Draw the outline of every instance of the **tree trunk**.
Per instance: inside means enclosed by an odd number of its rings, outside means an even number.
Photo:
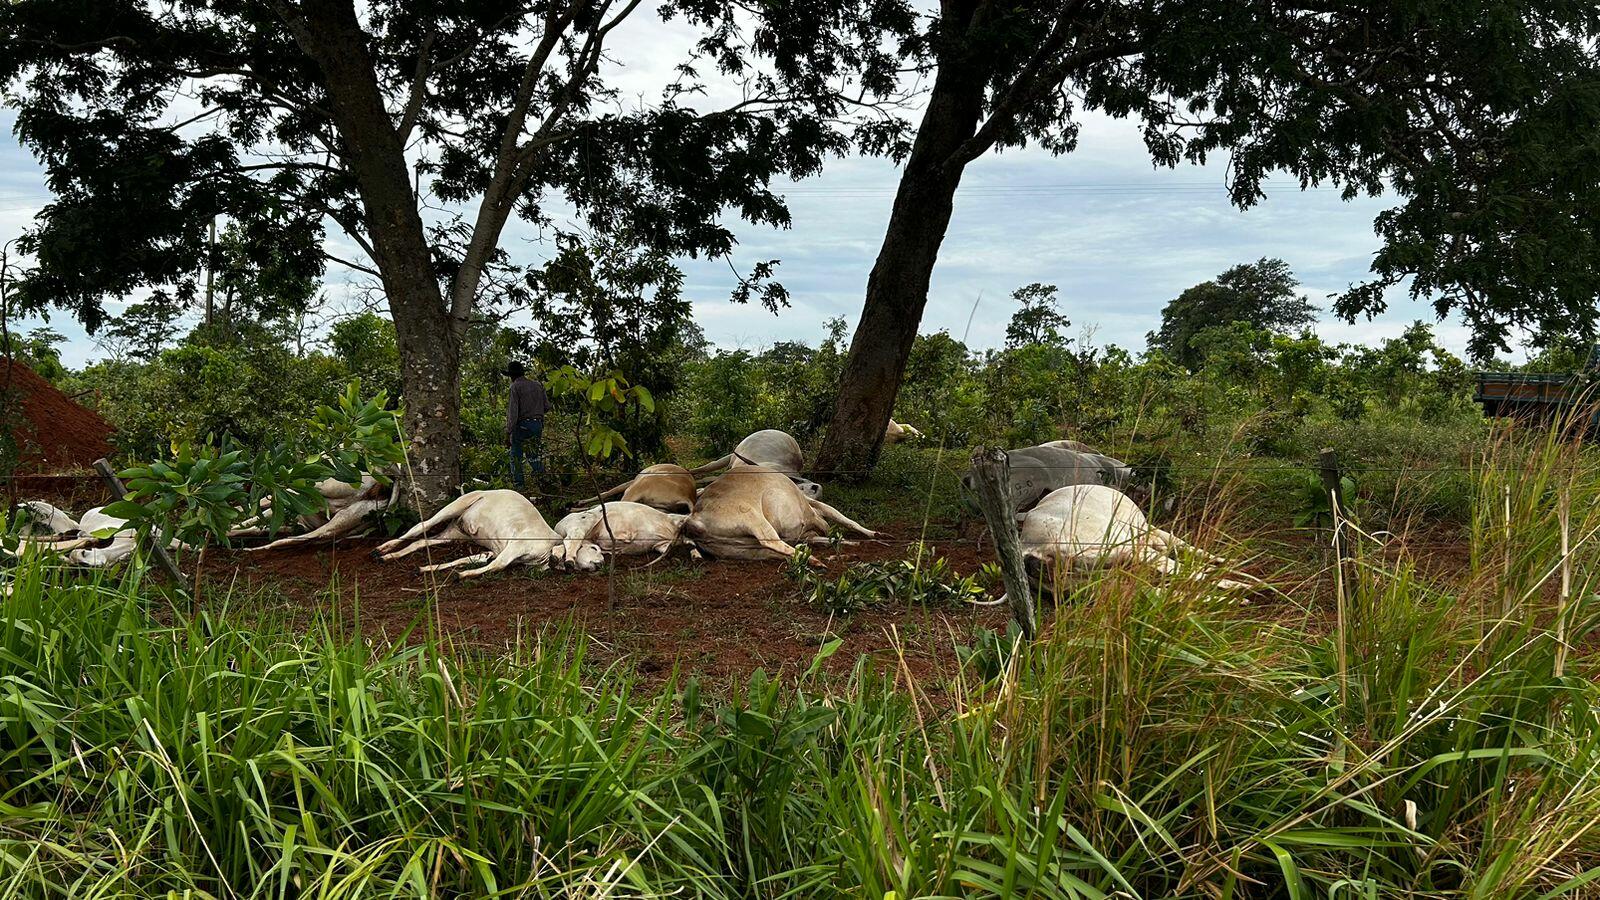
[[[904,168],[883,243],[868,282],[863,312],[851,343],[834,409],[813,468],[819,478],[861,478],[876,462],[926,304],[931,274],[953,212],[953,200],[966,164],[952,159],[955,150],[976,132],[982,113],[984,78],[979,64],[966,58],[964,50],[951,50],[943,56],[912,150]]]
[[[396,330],[406,414],[403,424],[409,446],[409,466],[401,475],[401,496],[426,517],[460,493],[460,422],[459,359],[462,331],[448,314],[413,190],[403,142],[387,111],[363,31],[350,0],[327,0],[303,4],[304,19],[289,20],[298,43],[322,70],[333,121],[344,143],[349,170],[355,178],[374,262],[380,274]]]

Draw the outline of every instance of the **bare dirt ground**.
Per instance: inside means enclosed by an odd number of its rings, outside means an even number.
[[[780,562],[668,559],[655,565],[619,561],[612,605],[604,573],[564,574],[521,569],[468,582],[418,573],[424,555],[384,564],[369,555],[377,540],[362,539],[255,553],[208,551],[201,597],[228,597],[233,611],[306,625],[331,612],[373,638],[395,640],[431,626],[460,644],[494,652],[551,627],[572,623],[591,639],[590,661],[603,664],[625,659],[644,676],[662,678],[676,667],[710,681],[744,680],[756,669],[792,676],[806,670],[824,643],[837,636],[844,642],[824,666],[830,674],[846,674],[861,654],[876,658],[880,669],[901,667],[921,685],[941,684],[958,666],[957,645],[968,643],[975,628],[1005,629],[1008,616],[1002,607],[938,608],[899,605],[859,612],[847,618],[832,617],[809,602]],[[834,578],[854,562],[903,558],[905,543],[866,543],[818,554]],[[961,573],[976,571],[983,562],[973,545],[956,543],[936,548]],[[464,543],[431,557],[437,563],[477,551]]]

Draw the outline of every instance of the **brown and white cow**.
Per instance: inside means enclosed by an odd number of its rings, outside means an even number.
[[[824,539],[833,523],[861,536],[872,538],[877,535],[832,507],[803,493],[786,473],[764,466],[748,464],[734,467],[703,490],[693,511],[683,525],[683,538],[710,556],[735,559],[791,558],[797,550],[793,544]]]
[[[666,513],[687,514],[692,510],[697,496],[697,482],[688,469],[675,464],[664,463],[650,466],[642,470],[636,478],[624,486],[621,498],[623,502],[639,503]]]

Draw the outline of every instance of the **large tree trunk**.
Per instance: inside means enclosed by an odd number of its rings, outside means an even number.
[[[902,174],[886,234],[868,282],[863,312],[854,335],[831,419],[813,469],[819,477],[852,479],[863,476],[876,462],[926,304],[931,274],[952,215],[953,201],[966,163],[954,160],[953,152],[975,133],[981,117],[984,82],[978,67],[952,51],[941,62],[913,147]]]
[[[414,504],[425,517],[459,494],[460,421],[459,360],[462,329],[450,315],[438,280],[412,186],[402,140],[385,106],[363,31],[350,0],[325,0],[303,4],[304,18],[289,20],[297,41],[323,71],[332,117],[342,139],[362,203],[365,228],[395,324],[406,413],[404,424],[410,459],[401,481],[402,500]]]

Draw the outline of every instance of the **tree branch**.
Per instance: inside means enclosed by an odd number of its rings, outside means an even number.
[[[430,72],[430,55],[438,32],[430,32],[419,49],[415,71],[409,95],[397,131],[401,143],[405,144],[420,115],[426,96],[426,85]]]
[[[1004,95],[994,106],[988,118],[971,137],[961,143],[944,162],[944,166],[963,166],[987,152],[994,146],[1002,131],[1013,123],[1018,112],[1042,92],[1050,90],[1062,83],[1071,73],[1079,68],[1140,52],[1144,44],[1135,40],[1124,40],[1102,47],[1069,54],[1043,74],[1043,50],[1034,56]]]
[[[327,260],[339,264],[349,269],[369,275],[375,278],[382,278],[381,273],[374,269],[339,257],[329,253],[324,249],[320,254]]]

